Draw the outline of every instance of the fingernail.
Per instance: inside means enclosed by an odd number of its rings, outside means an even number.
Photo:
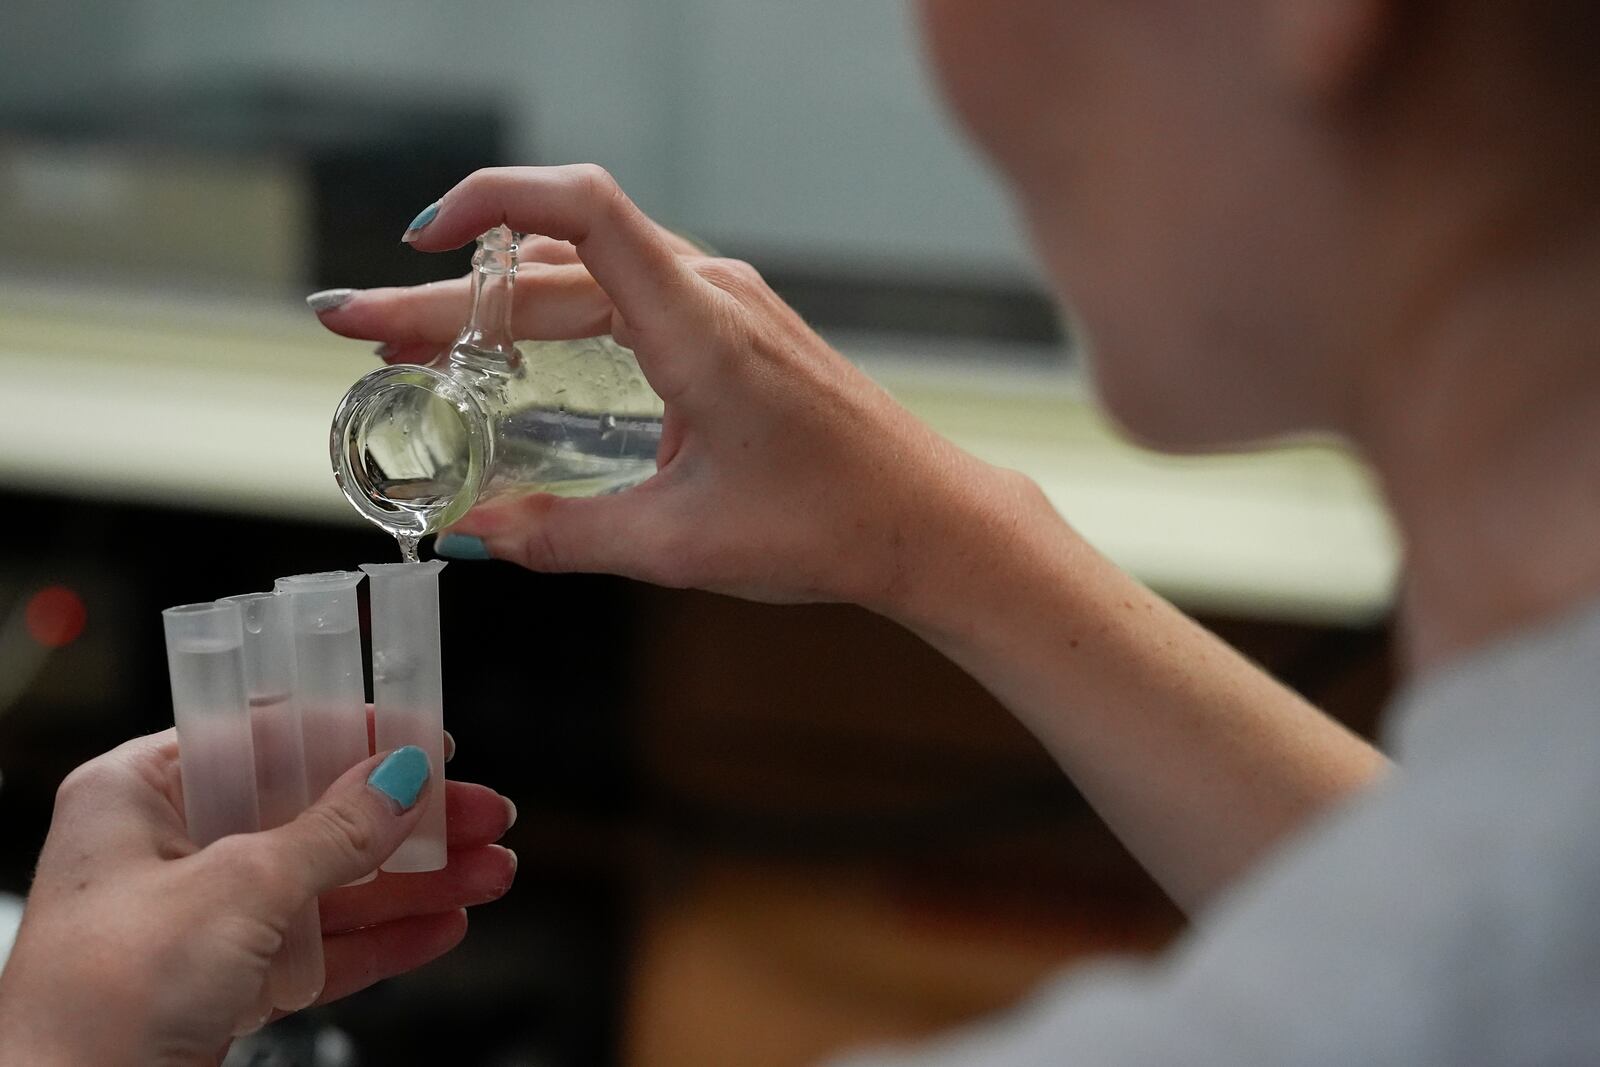
[[[391,358],[395,351],[394,347],[388,343],[381,343],[373,349],[374,355],[386,362]]]
[[[402,242],[411,242],[417,237],[421,230],[431,223],[437,215],[441,204],[436,201],[422,210],[412,221],[401,238]]]
[[[438,537],[434,546],[435,553],[451,559],[462,560],[487,560],[492,558],[483,540],[477,537],[463,534],[447,533]]]
[[[367,780],[369,785],[385,795],[397,805],[399,813],[410,809],[416,802],[429,777],[430,769],[427,754],[418,746],[404,746],[393,751],[372,771]]]
[[[316,292],[309,295],[305,298],[306,303],[313,312],[319,314],[342,307],[354,296],[355,290],[348,288],[335,288]]]
[[[445,753],[444,758],[446,763],[450,762],[454,757],[456,753],[456,743],[452,734],[448,731],[444,731]]]
[[[508,818],[506,826],[507,831],[514,826],[517,820],[518,813],[515,803],[508,798],[502,797],[505,800],[508,811]]]

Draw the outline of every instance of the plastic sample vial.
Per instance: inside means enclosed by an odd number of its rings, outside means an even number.
[[[440,560],[416,563],[368,564],[360,568],[369,576],[375,739],[378,752],[414,744],[428,753],[433,778],[422,820],[381,869],[390,872],[422,872],[443,869],[447,862],[444,780],[443,709],[440,646],[438,575],[446,564]]]
[[[203,848],[226,836],[260,829],[251,720],[245,680],[242,616],[238,605],[226,602],[209,602],[174,607],[163,612],[187,831],[192,841]],[[248,1033],[260,1027],[271,1014],[270,991],[264,986],[257,1001],[235,1022],[234,1035]]]
[[[428,365],[394,365],[367,374],[350,389],[335,413],[330,442],[334,474],[345,496],[360,514],[401,541],[403,547],[458,520],[478,501],[509,493],[545,492],[566,496],[595,496],[632,486],[654,475],[664,409],[630,351],[608,338],[516,344],[511,319],[516,268],[516,235],[502,225],[479,238],[474,263],[471,317],[450,349]]]
[[[242,616],[236,604],[211,602],[173,607],[163,613],[175,724],[177,728],[186,826],[192,842],[202,847],[231,834],[254,832],[260,828],[258,811],[251,721],[245,684]]]
[[[253,736],[257,795],[261,829],[271,829],[293,820],[308,804],[304,744],[296,691],[295,651],[289,597],[270,593],[251,593],[223,599],[239,606],[242,617],[245,679]],[[314,1002],[324,985],[324,965],[319,910],[314,898],[291,924],[268,972],[267,991],[273,1007],[286,1011],[295,1011]]]
[[[350,767],[370,756],[356,587],[364,576],[357,572],[334,571],[278,578],[275,591],[288,599],[296,669],[296,683],[293,699],[301,718],[308,797],[317,798]]]

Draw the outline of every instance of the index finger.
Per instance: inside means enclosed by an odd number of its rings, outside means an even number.
[[[597,165],[490,168],[474,172],[442,197],[434,217],[402,238],[422,250],[435,251],[458,247],[499,224],[570,243],[592,276],[607,293],[630,330],[646,335],[660,329],[670,330],[692,305],[691,299],[705,283],[680,258],[655,225],[622,191],[609,173]]]

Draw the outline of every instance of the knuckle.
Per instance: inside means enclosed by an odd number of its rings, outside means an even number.
[[[746,261],[726,258],[714,258],[700,262],[696,269],[704,279],[716,287],[741,298],[753,297],[765,291],[767,287],[764,279],[758,269]]]
[[[1055,512],[1055,507],[1041,485],[1033,478],[1022,472],[1006,468],[997,468],[994,475],[998,484],[1009,492],[1009,510],[1015,513]]]
[[[587,198],[593,210],[597,213],[607,212],[613,209],[620,203],[622,196],[620,186],[610,172],[602,166],[593,163],[575,164],[572,169],[572,174]]]
[[[743,284],[753,288],[763,288],[765,284],[764,278],[758,269],[747,261],[735,259],[727,260],[730,269],[735,277]]]
[[[259,846],[258,839],[248,835],[236,835],[219,839],[205,850],[206,859],[229,884],[241,887],[253,893],[275,899],[292,889],[285,865],[276,861],[269,851]]]
[[[463,180],[462,184],[468,186],[476,186],[497,183],[516,179],[518,172],[518,168],[502,166],[484,167],[476,169]]]
[[[594,191],[603,192],[615,189],[618,185],[611,173],[602,165],[590,162],[571,165],[571,171],[579,180]]]
[[[111,774],[106,755],[91,760],[75,768],[64,777],[56,791],[55,802],[57,811],[72,807],[100,792],[109,781]]]
[[[210,945],[226,945],[236,948],[248,958],[270,960],[283,948],[286,926],[265,917],[234,912],[226,912],[212,919],[203,933]]]
[[[361,817],[344,805],[335,803],[316,806],[306,812],[312,833],[343,858],[364,861],[372,850],[375,838],[371,830]]]
[[[456,190],[471,193],[493,185],[502,178],[501,168],[479,168],[469,174],[457,184]]]
[[[240,878],[253,881],[258,876],[268,872],[272,865],[265,860],[260,849],[251,847],[249,842],[241,836],[236,835],[222,838],[212,843],[205,851],[208,862]]]

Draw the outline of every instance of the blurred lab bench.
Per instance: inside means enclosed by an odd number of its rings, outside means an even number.
[[[63,289],[0,280],[0,487],[341,523],[360,522],[334,487],[326,448],[330,415],[348,385],[377,364],[363,345],[331,336],[297,303]],[[1369,474],[1346,454],[1331,447],[1302,445],[1222,457],[1166,458],[1134,447],[1119,438],[1091,405],[1079,376],[1064,360],[1054,367],[1009,357],[1005,347],[966,341],[963,356],[927,355],[929,341],[890,342],[867,334],[834,338],[841,348],[938,430],[980,457],[1030,474],[1079,531],[1116,561],[1188,609],[1240,617],[1342,625],[1374,622],[1390,605],[1398,558],[1394,536]]]

